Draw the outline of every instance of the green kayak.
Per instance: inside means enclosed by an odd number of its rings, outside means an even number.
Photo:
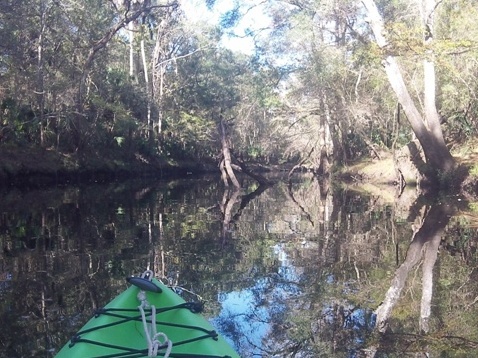
[[[209,322],[197,313],[202,309],[202,304],[195,302],[186,302],[172,290],[153,277],[151,271],[147,271],[140,277],[131,277],[127,279],[132,285],[103,308],[97,311],[94,316],[71,339],[57,354],[55,358],[69,358],[158,357],[205,358],[222,357],[239,358],[239,356],[225,340],[214,329]]]

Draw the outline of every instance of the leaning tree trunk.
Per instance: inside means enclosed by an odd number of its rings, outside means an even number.
[[[228,185],[228,178],[236,188],[240,188],[241,186],[236,177],[233,170],[232,165],[231,154],[230,149],[228,143],[227,135],[224,122],[222,115],[221,114],[219,122],[219,129],[221,141],[222,153],[223,159],[220,167],[223,180],[226,186]]]
[[[435,74],[433,58],[429,53],[424,68],[424,80],[425,84],[424,91],[425,113],[423,117],[418,110],[408,90],[403,78],[398,62],[394,56],[387,54],[383,61],[383,65],[391,86],[397,97],[417,138],[423,149],[428,164],[433,171],[449,172],[455,168],[455,161],[445,144],[435,103]],[[362,0],[368,14],[371,28],[378,46],[385,51],[389,44],[385,36],[385,30],[383,21],[373,0]],[[424,0],[425,10],[421,17],[424,19],[424,25],[427,30],[425,36],[425,45],[428,45],[432,40],[434,0]],[[429,8],[433,2],[433,8]]]

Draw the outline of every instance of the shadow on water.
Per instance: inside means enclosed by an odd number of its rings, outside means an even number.
[[[266,187],[251,186],[242,191],[226,191],[220,182],[207,178],[162,182],[128,182],[112,185],[98,185],[31,191],[11,190],[0,194],[0,242],[3,250],[0,256],[0,357],[51,357],[90,316],[93,310],[104,305],[127,286],[124,277],[151,268],[167,282],[177,283],[207,300],[205,314],[244,357],[389,357],[425,354],[449,357],[478,354],[478,292],[476,239],[478,218],[458,197],[432,201],[416,198],[384,201],[381,196],[366,196],[341,188],[332,189],[314,179],[305,177],[297,181]]]

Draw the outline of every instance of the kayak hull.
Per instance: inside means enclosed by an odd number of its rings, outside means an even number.
[[[131,286],[101,309],[82,328],[57,354],[55,358],[132,357],[148,357],[148,339],[139,309],[140,302],[137,295],[141,290],[135,286]],[[239,358],[239,356],[225,340],[215,330],[211,324],[196,312],[197,306],[186,302],[169,288],[154,278],[151,280],[162,292],[153,292],[143,291],[146,295],[147,302],[156,309],[155,319],[151,319],[152,309],[145,308],[146,325],[150,326],[152,321],[156,321],[156,330],[165,334],[172,343],[170,357],[224,357]],[[167,350],[166,346],[158,350],[157,357],[163,357]]]

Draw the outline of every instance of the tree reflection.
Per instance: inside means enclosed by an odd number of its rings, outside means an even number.
[[[241,196],[241,190],[237,188],[231,189],[227,187],[224,191],[221,203],[219,204],[222,220],[221,240],[224,245],[227,242],[233,229],[232,227],[234,223],[240,219],[242,212],[252,200],[260,196],[271,184],[261,184],[249,193]],[[236,204],[239,204],[238,208],[234,211]]]
[[[430,309],[433,287],[433,268],[436,262],[438,249],[444,230],[455,210],[454,206],[448,203],[436,203],[427,208],[422,225],[415,234],[409,246],[405,260],[396,271],[390,288],[386,294],[385,299],[376,311],[377,317],[377,328],[379,332],[385,332],[392,310],[399,298],[409,273],[412,268],[423,258],[423,262],[422,295],[420,325],[424,333],[429,332],[429,327],[428,323],[431,311]]]
[[[0,243],[4,251],[0,258],[0,317],[4,326],[0,333],[0,356],[50,356],[89,318],[93,308],[104,304],[126,287],[124,276],[142,271],[149,265],[155,268],[157,276],[169,278],[206,299],[206,315],[218,323],[216,328],[236,342],[242,356],[281,357],[359,357],[366,347],[391,357],[398,352],[437,351],[444,354],[466,347],[472,357],[478,344],[478,283],[476,230],[449,219],[456,210],[451,202],[428,204],[422,198],[409,211],[402,194],[402,204],[385,202],[382,195],[365,195],[334,187],[332,191],[320,186],[322,182],[308,178],[298,178],[289,183],[279,182],[272,186],[252,186],[247,190],[223,192],[221,182],[206,179],[164,183],[154,186],[118,186],[75,188],[57,192],[21,193],[0,200]],[[417,266],[425,279],[420,284],[422,313],[414,313],[415,274]],[[374,310],[383,299],[378,318],[386,333],[371,337],[375,324]],[[385,294],[390,287],[390,267],[397,268],[392,286],[399,291],[395,301]],[[410,333],[411,322],[415,323],[426,335]],[[412,235],[409,221],[417,221],[416,233]],[[22,341],[23,337],[31,337],[27,346]],[[433,346],[438,340],[445,348]],[[436,259],[441,236],[441,251]],[[410,320],[410,315],[422,317]]]
[[[421,198],[423,200],[418,200],[410,211],[410,215],[409,220],[417,222],[417,216],[422,213],[418,221],[422,222],[421,226],[415,230],[404,261],[396,270],[390,287],[387,292],[383,301],[376,310],[376,330],[381,333],[386,333],[390,328],[390,321],[393,309],[399,300],[400,296],[405,285],[410,272],[417,264],[421,263],[422,267],[422,289],[420,306],[419,329],[420,333],[427,334],[430,332],[430,321],[434,283],[433,271],[437,260],[438,252],[444,232],[452,216],[456,213],[458,209],[455,203],[450,200],[441,200],[428,205],[420,204],[425,201]],[[368,356],[375,356],[378,347],[372,347],[368,350]]]

